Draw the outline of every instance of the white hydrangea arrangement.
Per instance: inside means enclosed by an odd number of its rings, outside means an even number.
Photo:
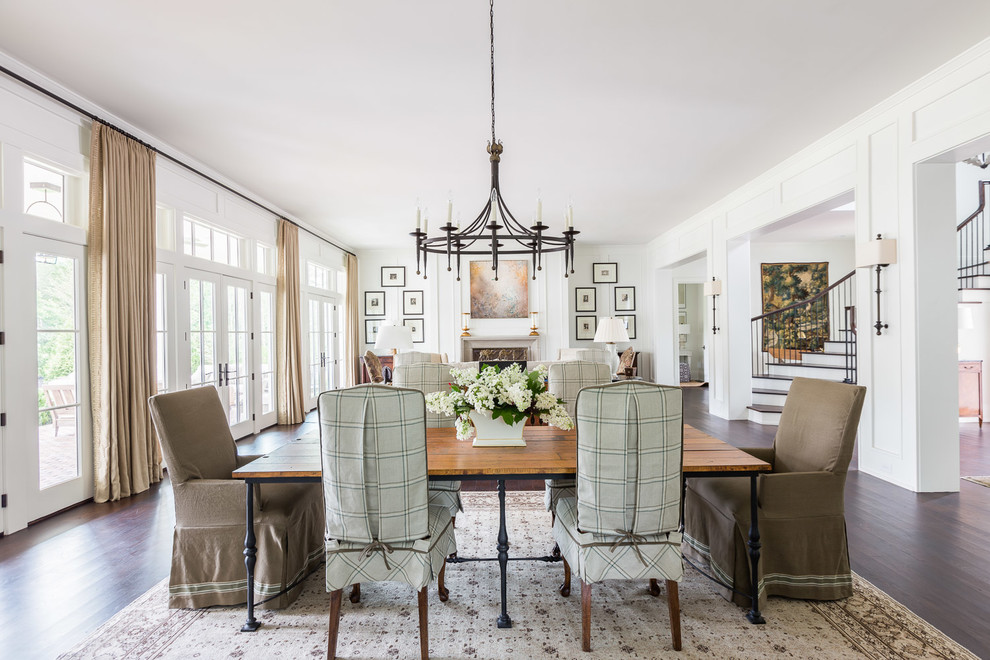
[[[492,419],[501,418],[508,426],[517,423],[532,415],[538,416],[549,425],[565,430],[573,429],[573,422],[567,413],[562,401],[547,390],[546,383],[547,366],[543,365],[532,371],[524,371],[519,364],[513,364],[502,370],[492,364],[480,372],[477,368],[451,369],[452,381],[449,392],[435,392],[426,395],[426,407],[431,412],[443,415],[456,416],[457,439],[465,440],[470,438],[473,430],[469,415],[471,411],[491,413]]]

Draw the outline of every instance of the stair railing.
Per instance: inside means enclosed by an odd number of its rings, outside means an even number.
[[[751,332],[753,363],[752,376],[757,377],[771,376],[770,365],[800,364],[804,353],[824,352],[826,341],[841,343],[844,356],[844,382],[855,383],[857,378],[857,356],[855,298],[855,269],[848,274],[811,298],[751,318]]]
[[[958,265],[959,289],[969,289],[976,288],[978,277],[990,275],[990,263],[987,259],[990,235],[987,225],[989,218],[985,210],[986,198],[986,192],[990,185],[990,181],[979,181],[979,204],[977,209],[957,226],[957,242],[959,254]]]

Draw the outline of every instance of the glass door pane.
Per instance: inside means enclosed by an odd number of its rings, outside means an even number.
[[[78,426],[79,415],[77,362],[78,354],[79,317],[76,298],[76,260],[68,256],[36,252],[35,257],[36,283],[38,386],[38,488],[43,490],[76,478],[80,475],[80,453]]]
[[[260,354],[261,414],[267,415],[275,412],[275,301],[275,296],[272,291],[262,290],[259,295],[260,311],[260,325],[258,334],[260,345]]]
[[[310,397],[315,398],[322,392],[322,330],[321,299],[317,296],[309,296],[309,312],[308,316],[309,322],[308,353]]]
[[[224,340],[226,345],[226,361],[222,368],[223,387],[221,389],[221,398],[228,410],[228,421],[236,438],[239,434],[238,425],[245,424],[250,427],[252,412],[249,404],[250,370],[249,349],[250,343],[249,284],[245,281],[223,277],[226,312]],[[247,433],[253,432],[253,428],[246,428]]]
[[[190,383],[190,387],[198,387],[217,383],[217,354],[216,347],[217,335],[216,312],[216,282],[196,275],[188,280],[190,311],[189,309]]]

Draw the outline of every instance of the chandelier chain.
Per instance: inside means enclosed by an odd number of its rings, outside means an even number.
[[[492,123],[491,127],[492,135],[492,145],[494,145],[496,140],[495,115],[495,61],[494,38],[494,0],[490,0],[490,60],[491,82],[491,103]]]

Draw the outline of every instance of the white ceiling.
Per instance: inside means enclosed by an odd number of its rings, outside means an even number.
[[[78,2],[0,0],[0,48],[147,132],[175,146],[299,218],[356,247],[408,244],[417,197],[439,217],[451,190],[456,211],[473,218],[486,200],[488,161],[484,150],[489,133],[488,3],[460,0],[349,2],[314,0],[169,1],[97,0]],[[582,242],[639,243],[678,223],[989,35],[990,5],[986,0],[899,0],[788,2],[769,0],[683,2],[572,0],[497,0],[496,15],[498,137],[503,140],[502,187],[508,206],[523,219],[533,214],[538,189],[542,190],[545,219],[559,227],[564,206],[572,198]]]

